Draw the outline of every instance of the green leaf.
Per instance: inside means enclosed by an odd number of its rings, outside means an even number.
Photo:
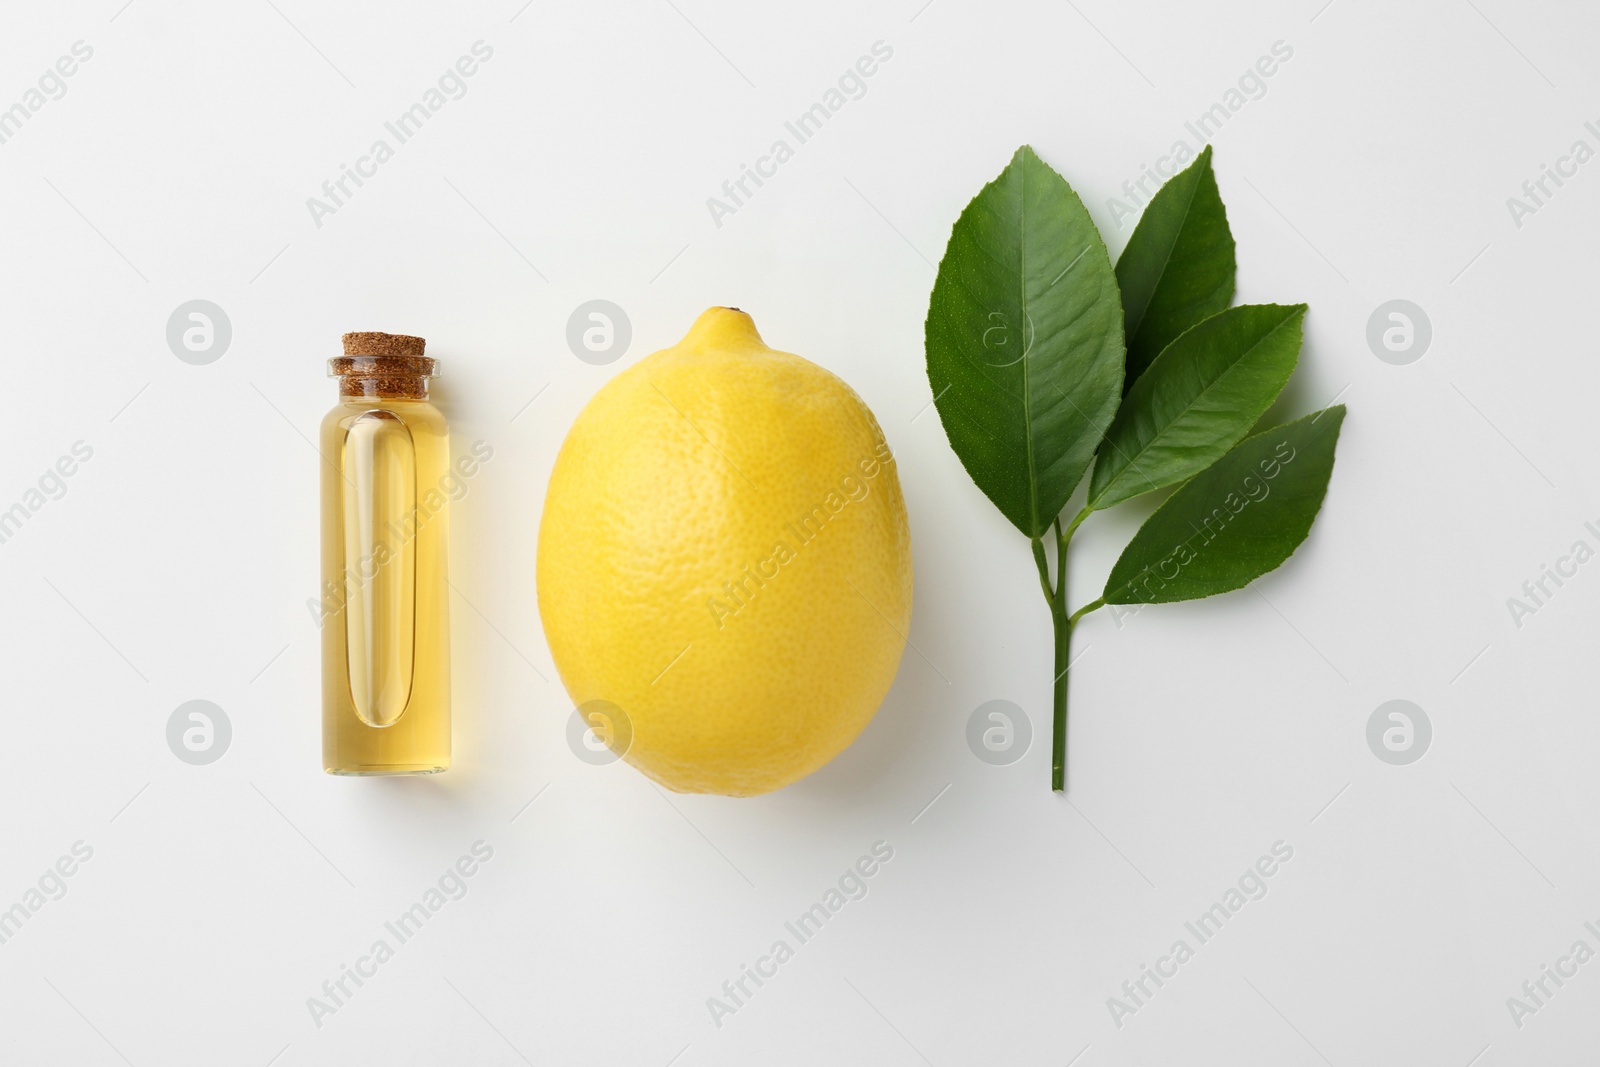
[[[1145,209],[1115,268],[1126,316],[1127,366],[1125,388],[1131,386],[1164,348],[1186,330],[1228,306],[1235,289],[1235,246],[1211,165],[1211,148],[1208,144],[1193,164],[1162,185]]]
[[[1045,534],[1082,478],[1118,406],[1125,363],[1120,296],[1106,248],[1084,205],[1063,178],[1024,145],[1001,174],[972,200],[955,224],[933,288],[925,329],[927,368],[935,402],[950,443],[973,480],[1011,522],[1032,539]]]
[[[1243,438],[1282,390],[1296,366],[1306,305],[1249,305],[1228,309],[1191,328],[1166,347],[1128,392],[1099,452],[1087,501],[1089,508],[1099,510],[1141,494],[1178,483],[1207,468]]]
[[[1223,458],[1177,490],[1140,528],[1111,571],[1102,599],[1112,604],[1159,603],[1189,600],[1238,589],[1279,566],[1306,537],[1322,503],[1334,463],[1335,447],[1346,409],[1340,404],[1246,439]]]

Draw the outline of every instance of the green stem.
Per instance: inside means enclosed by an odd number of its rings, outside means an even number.
[[[1052,790],[1064,791],[1067,723],[1067,678],[1070,649],[1071,624],[1066,614],[1064,594],[1052,599],[1051,611],[1055,642],[1053,697],[1052,759]],[[1058,564],[1061,574],[1065,573],[1065,541],[1058,540]]]
[[[1039,575],[1040,583],[1046,599],[1053,606],[1056,598],[1049,581],[1048,568],[1044,547],[1041,539],[1035,538],[1032,542],[1032,548]]]
[[[1092,512],[1092,508],[1085,506],[1071,522],[1063,533],[1060,528],[1058,519],[1057,529],[1062,541],[1062,548],[1069,541],[1076,530]]]
[[[1075,626],[1078,620],[1083,616],[1104,606],[1106,602],[1102,597],[1086,604],[1071,615],[1068,619],[1068,626]]]
[[[1063,530],[1059,518],[1055,525],[1057,536],[1057,580],[1053,593],[1047,586],[1046,593],[1050,605],[1055,639],[1052,741],[1052,790],[1064,791],[1067,739],[1068,681],[1071,633],[1078,619],[1103,604],[1103,600],[1095,601],[1069,616],[1066,609],[1067,591],[1068,547],[1075,531],[1092,512],[1085,506]],[[1035,541],[1036,556],[1043,579],[1045,573],[1043,548]]]

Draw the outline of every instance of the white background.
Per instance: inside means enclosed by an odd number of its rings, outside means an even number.
[[[1593,414],[1600,163],[1591,163],[1518,228],[1505,202],[1600,118],[1593,65],[1600,15],[1578,2],[1014,3],[813,3],[781,11],[717,0],[358,4],[97,2],[8,6],[0,44],[0,108],[82,39],[94,56],[0,151],[6,392],[0,509],[15,503],[80,439],[94,455],[0,550],[5,733],[0,909],[15,903],[79,839],[94,855],[0,952],[0,1062],[87,1064],[1079,1064],[1575,1064],[1592,1062],[1600,1010],[1600,962],[1591,962],[1519,1030],[1505,1002],[1600,920],[1595,625],[1600,564],[1590,564],[1518,628],[1505,602],[1600,520]],[[922,322],[937,260],[960,208],[1026,141],[1075,185],[1118,253],[1127,238],[1107,200],[1168,148],[1278,40],[1294,54],[1214,138],[1217,172],[1239,248],[1239,302],[1310,303],[1302,365],[1276,415],[1289,418],[1340,398],[1350,406],[1329,497],[1308,543],[1253,591],[1082,624],[1072,682],[1070,793],[1048,792],[1049,624],[1026,543],[973,487],[945,441],[923,369]],[[873,407],[899,459],[917,558],[912,643],[880,714],[854,747],[808,781],[757,800],[665,796],[625,765],[586,766],[564,740],[569,713],[535,610],[534,551],[544,482],[570,419],[612,374],[677,338],[712,303],[750,310],[767,340],[839,372]],[[335,780],[320,771],[318,685],[316,423],[335,398],[322,364],[356,328],[423,334],[447,368],[439,392],[460,449],[481,438],[496,451],[453,516],[456,765],[437,780]],[[719,1029],[706,1004],[879,839],[895,854],[854,902]],[[716,226],[704,203],[880,39],[894,57],[748,204]],[[1114,1024],[1108,1000],[1279,839],[1294,859],[1135,1015]],[[320,1028],[305,1005],[480,838],[495,855],[447,907]],[[480,39],[494,58],[338,212],[315,226],[305,204]],[[1011,767],[980,763],[964,741],[968,715],[990,699],[1014,700],[1034,721],[1033,748]],[[1395,697],[1417,701],[1434,723],[1432,749],[1410,767],[1381,763],[1364,739],[1372,710]],[[180,763],[164,740],[169,714],[189,699],[214,700],[233,722],[232,748],[209,767]],[[626,308],[634,343],[609,367],[581,363],[565,344],[567,316],[594,297]],[[1368,350],[1367,317],[1395,297],[1424,307],[1435,336],[1421,361],[1394,367]],[[196,297],[226,309],[234,340],[212,365],[181,363],[164,338],[169,314]],[[1082,529],[1070,578],[1088,600],[1144,512],[1134,504]]]

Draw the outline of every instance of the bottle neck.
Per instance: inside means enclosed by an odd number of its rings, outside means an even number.
[[[329,360],[329,374],[339,380],[340,398],[428,400],[430,379],[438,373],[438,361],[427,357],[404,355],[373,355],[369,356],[344,356]]]
[[[341,399],[350,398],[423,400],[429,399],[429,378],[368,377],[364,376],[341,376],[339,380],[339,394]]]

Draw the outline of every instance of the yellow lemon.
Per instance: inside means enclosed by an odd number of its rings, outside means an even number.
[[[606,383],[578,416],[557,457],[544,504],[537,559],[538,600],[547,639],[566,688],[580,709],[607,708],[605,739],[648,777],[675,791],[745,796],[779,789],[824,765],[857,738],[887,694],[902,654],[912,607],[912,560],[906,512],[892,454],[874,416],[853,390],[833,374],[798,356],[766,347],[749,316],[733,308],[711,308],[676,346],[654,353]]]

